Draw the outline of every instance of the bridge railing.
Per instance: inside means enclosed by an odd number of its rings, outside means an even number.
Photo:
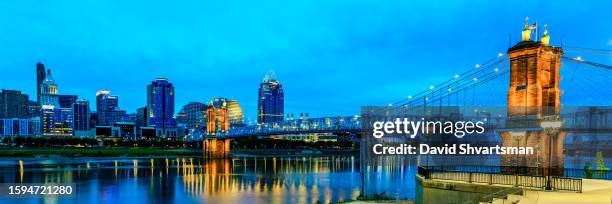
[[[495,173],[499,174],[520,175],[530,175],[543,176],[547,174],[550,169],[551,175],[562,176],[560,177],[578,178],[597,179],[612,180],[612,170],[581,169],[571,168],[557,168],[553,167],[549,169],[542,167],[509,166],[486,166],[464,165],[459,166],[430,166],[429,169],[435,169],[451,171],[476,172],[485,173]]]
[[[481,172],[463,171],[456,168],[450,168],[434,166],[428,167],[418,166],[418,174],[427,179],[435,179],[457,181],[472,183],[478,183],[491,185],[495,184],[502,185],[507,185],[516,187],[520,187],[540,189],[545,189],[547,186],[547,177],[540,175],[505,174],[501,172],[495,172],[489,171]],[[582,192],[582,179],[565,177],[551,176],[551,187],[556,190],[561,190],[578,192]]]

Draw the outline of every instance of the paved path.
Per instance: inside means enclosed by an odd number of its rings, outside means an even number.
[[[519,198],[521,204],[546,204],[550,203],[559,204],[575,204],[579,203],[584,204],[612,204],[612,181],[606,180],[583,179],[583,193],[569,192],[562,192],[556,191],[552,192],[528,190],[525,195]]]

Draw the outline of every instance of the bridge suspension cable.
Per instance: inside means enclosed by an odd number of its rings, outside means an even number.
[[[589,65],[596,67],[602,68],[605,69],[612,70],[612,66],[599,63],[591,62],[582,60],[582,59],[577,58],[573,58],[565,56],[562,56],[562,59],[566,60],[570,62],[572,62]]]
[[[448,97],[447,102],[450,102],[450,95],[458,94],[463,91],[464,95],[467,90],[481,85],[491,81],[496,78],[509,72],[509,66],[499,66],[509,60],[501,53],[496,57],[488,60],[481,64],[477,64],[474,68],[468,69],[460,74],[456,74],[453,78],[436,85],[413,96],[410,96],[406,99],[390,104],[391,108],[414,106],[425,106],[428,104],[435,104],[436,100],[441,105],[443,99]]]

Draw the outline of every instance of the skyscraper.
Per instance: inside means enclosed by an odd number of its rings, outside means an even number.
[[[58,102],[61,108],[72,108],[72,105],[77,102],[78,96],[74,95],[58,95]]]
[[[145,127],[149,126],[148,125],[147,120],[148,116],[147,112],[147,107],[140,107],[142,108],[138,108],[136,112],[136,117],[135,122],[136,128]]]
[[[20,118],[22,119],[29,118],[29,104],[28,95],[23,94],[19,91],[13,90],[4,90],[4,88],[0,94],[0,118]]]
[[[104,126],[108,126],[113,125],[113,123],[122,121],[126,119],[127,115],[125,110],[119,110],[119,100],[118,96],[112,95],[110,91],[106,90],[101,90],[96,93],[96,109],[98,122],[97,125]]]
[[[166,128],[172,128],[176,127],[176,122],[173,117],[174,115],[174,89],[173,84],[169,82],[167,78],[156,78],[151,84],[147,86],[147,98],[148,120],[148,125],[151,127],[160,128],[164,133]]]
[[[36,74],[37,84],[36,88],[37,92],[36,99],[39,106],[41,102],[40,100],[41,90],[42,90],[41,88],[43,81],[46,77],[45,66],[40,62],[39,61],[36,65]]]
[[[96,93],[96,111],[103,110],[104,110],[101,105],[102,98],[107,95],[110,95],[111,93],[110,91],[106,90],[101,90],[97,92]]]
[[[70,136],[73,134],[72,123],[73,119],[71,107],[67,108],[60,107],[58,86],[52,76],[51,70],[47,70],[47,73],[41,85],[40,93],[41,113],[41,130],[43,135],[54,136]]]
[[[72,107],[73,111],[73,127],[74,131],[81,131],[90,130],[90,114],[89,103],[87,100],[81,99],[75,102]]]
[[[273,71],[269,71],[265,76],[262,83],[260,85],[258,97],[258,124],[266,123],[270,123],[279,122],[283,121],[284,111],[284,95],[282,86],[278,80],[276,79],[276,75]]]
[[[47,105],[45,106],[50,106],[59,107],[58,87],[55,81],[52,76],[51,71],[52,70],[48,69],[40,88],[40,93],[39,102],[42,106]]]

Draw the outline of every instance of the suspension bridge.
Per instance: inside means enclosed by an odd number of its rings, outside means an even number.
[[[608,65],[601,61],[612,59],[612,50],[568,46],[554,47],[546,42],[525,38],[525,30],[523,40],[505,52],[496,53],[491,58],[466,69],[462,72],[449,74],[449,79],[440,83],[430,85],[422,91],[412,95],[403,96],[402,99],[384,106],[389,110],[396,113],[409,113],[411,109],[427,107],[431,108],[447,106],[470,107],[498,106],[502,107],[519,106],[532,106],[537,107],[552,106],[555,113],[551,115],[559,118],[562,114],[557,110],[561,107],[578,106],[608,106],[612,104],[612,92],[608,84],[612,84],[612,66]],[[214,134],[189,134],[184,141],[193,142],[204,142],[204,148],[211,151],[220,151],[229,152],[229,140],[246,137],[272,137],[277,135],[319,133],[341,133],[356,134],[360,132],[362,128],[361,116],[349,116],[345,117],[311,118],[288,120],[277,123],[253,125],[232,128],[228,131]],[[518,112],[508,109],[504,117],[519,116]],[[522,112],[523,116],[540,116],[542,112],[530,112]],[[575,130],[564,126],[565,131],[579,131],[579,126],[575,126]],[[508,124],[504,122],[503,128],[508,129]],[[611,117],[608,110],[605,117]],[[590,60],[599,58],[599,62]],[[539,124],[542,120],[533,120]],[[564,151],[556,149],[551,151]]]

